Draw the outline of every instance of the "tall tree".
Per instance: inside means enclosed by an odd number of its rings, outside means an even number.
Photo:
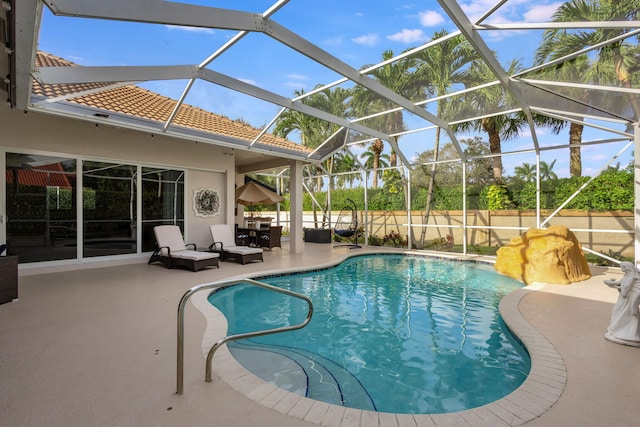
[[[431,47],[420,52],[416,58],[416,74],[418,82],[424,82],[436,96],[443,96],[455,85],[465,83],[468,75],[465,71],[474,61],[478,60],[479,56],[469,42],[461,35],[444,40]],[[437,128],[434,142],[433,159],[427,197],[423,219],[423,223],[428,225],[434,189],[441,134],[441,129]],[[446,117],[447,101],[439,100],[437,104],[437,117]],[[420,248],[424,247],[427,228],[423,226],[419,241],[415,243]],[[445,29],[434,33],[431,40],[438,40],[449,35]]]
[[[389,159],[389,155],[383,154],[384,145],[382,141],[377,138],[369,147],[366,151],[361,154],[361,157],[364,161],[365,168],[372,171],[372,188],[378,188],[378,181],[382,175],[380,169],[389,166],[389,162],[385,161]]]
[[[361,174],[357,172],[358,168],[354,157],[346,153],[334,153],[333,168],[333,172],[341,174],[337,177],[336,184],[341,188],[348,186],[352,187],[354,182],[361,179]]]
[[[417,80],[413,70],[414,63],[411,59],[404,58],[388,63],[371,71],[368,75],[387,88],[410,100],[423,99],[429,87],[423,81]],[[353,114],[361,117],[394,109],[397,105],[366,88],[362,86],[355,86],[351,105]],[[389,113],[377,116],[362,122],[391,135],[399,133],[405,129],[402,111],[392,111]],[[393,50],[385,50],[382,55],[382,61],[388,61],[394,57]],[[364,65],[363,69],[371,68],[371,65]]]
[[[418,99],[424,99],[430,91],[430,85],[416,76],[414,72],[414,61],[409,58],[403,58],[397,61],[389,62],[367,74],[376,81],[407,99],[414,101]],[[394,110],[397,105],[362,86],[355,86],[352,102],[352,113],[360,117],[366,116],[385,111]],[[395,135],[405,130],[403,112],[399,110],[376,116],[362,122],[364,124],[376,129],[380,129],[391,136],[396,146],[399,138]],[[394,57],[393,51],[387,50],[382,53],[382,61],[388,61]],[[385,144],[377,138],[373,143],[373,152],[380,152],[380,144]],[[389,160],[392,165],[396,167],[397,157],[392,147]],[[409,203],[406,188],[406,180],[403,179],[403,188],[407,207]],[[374,172],[374,182],[377,186],[377,179]],[[363,69],[370,68],[367,64]]]
[[[467,171],[466,175],[468,184],[475,184],[486,185],[492,181],[492,172],[491,159],[484,157],[489,152],[487,143],[481,138],[476,136],[472,138],[461,139],[460,143],[466,146],[464,150],[465,155],[468,159],[472,159],[467,165]]]
[[[527,182],[531,182],[535,181],[536,177],[536,166],[529,163],[525,162],[520,166],[516,166],[514,169],[515,178],[519,180]]]
[[[538,74],[543,77],[574,83],[583,83],[610,84],[616,80],[621,87],[631,88],[633,78],[639,68],[640,62],[637,53],[637,45],[632,45],[626,40],[619,40],[598,49],[593,59],[586,54],[542,70]],[[544,32],[542,41],[535,55],[535,63],[539,65],[613,38],[628,31],[622,28],[602,28],[593,30],[557,29],[549,29]],[[561,5],[553,15],[553,22],[612,21],[637,20],[640,9],[640,0],[572,0]],[[582,141],[583,125],[572,121],[569,132],[570,154],[570,173],[572,177],[581,176],[582,170],[580,145]],[[635,96],[627,98],[636,118],[640,117],[640,104]]]
[[[558,178],[557,174],[553,171],[553,169],[557,160],[558,159],[555,159],[549,164],[543,161],[540,162],[540,179],[543,180],[557,180]]]
[[[503,185],[503,168],[501,155],[502,151],[502,141],[512,139],[519,135],[528,124],[527,116],[522,112],[499,114],[498,112],[502,111],[511,109],[516,105],[510,95],[502,85],[493,85],[469,93],[465,100],[469,108],[474,111],[497,112],[497,114],[491,115],[475,120],[458,124],[454,127],[458,131],[467,131],[473,129],[485,132],[489,140],[489,149],[492,156],[494,184],[499,186]],[[484,62],[475,61],[469,71],[468,81],[474,86],[495,80],[495,76]],[[562,122],[552,121],[547,117],[533,113],[532,118],[538,124],[551,126],[555,133]],[[506,69],[507,74],[512,75],[520,69],[519,60],[513,60]]]
[[[299,132],[301,140],[301,144],[311,148],[317,148],[337,132],[340,126],[294,110],[287,110],[277,120],[273,131],[274,135],[286,138],[293,132]],[[302,103],[343,118],[348,115],[350,90],[338,87],[333,89],[326,89],[302,99]],[[325,161],[323,168],[330,172],[333,168],[333,158],[332,156]],[[317,208],[314,204],[313,215],[317,227],[318,225]],[[322,179],[318,178],[315,190],[319,191],[322,187]],[[304,95],[304,90],[298,90],[294,92],[296,98]],[[335,137],[342,141],[344,137],[344,132]]]

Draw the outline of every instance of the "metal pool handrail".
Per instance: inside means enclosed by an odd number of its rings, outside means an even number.
[[[272,334],[300,329],[304,327],[310,322],[313,312],[313,305],[311,300],[307,296],[251,279],[244,278],[234,280],[218,282],[200,285],[191,288],[182,296],[178,308],[177,331],[177,379],[176,394],[183,394],[184,370],[184,312],[186,304],[190,297],[195,293],[201,290],[231,286],[239,284],[250,284],[304,300],[308,305],[308,311],[306,319],[302,323],[297,325],[239,334],[229,335],[217,341],[210,350],[207,356],[205,382],[212,382],[211,364],[215,351],[224,344],[230,341]]]

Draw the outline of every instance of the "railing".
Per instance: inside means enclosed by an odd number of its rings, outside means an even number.
[[[230,335],[218,340],[211,348],[207,356],[205,382],[212,382],[211,366],[213,357],[217,349],[227,342],[242,339],[255,337],[300,329],[306,326],[310,322],[313,312],[313,305],[311,300],[304,295],[270,285],[251,279],[246,278],[200,285],[190,288],[182,297],[178,307],[177,334],[177,379],[176,394],[183,394],[184,370],[184,311],[187,302],[193,294],[201,290],[224,287],[240,284],[250,284],[304,300],[308,305],[308,311],[306,319],[301,323],[296,325],[240,334]]]

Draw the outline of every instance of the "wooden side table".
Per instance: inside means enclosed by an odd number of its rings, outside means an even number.
[[[8,302],[18,298],[18,256],[0,256],[0,304]]]

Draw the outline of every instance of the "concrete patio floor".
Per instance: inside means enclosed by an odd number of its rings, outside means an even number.
[[[291,255],[285,242],[283,250],[265,251],[265,263],[240,264],[225,262],[220,267],[195,273],[185,270],[168,270],[160,265],[149,265],[145,262],[61,272],[36,272],[25,269],[20,273],[18,301],[0,305],[0,425],[9,427],[40,426],[227,426],[399,425],[495,425],[524,424],[518,417],[492,422],[489,418],[473,420],[455,414],[430,417],[395,416],[387,414],[378,418],[354,417],[352,412],[343,411],[339,417],[322,414],[315,418],[296,409],[287,414],[251,399],[215,374],[212,383],[204,382],[204,358],[201,347],[207,320],[189,303],[186,315],[185,372],[184,395],[176,395],[176,311],[181,295],[192,286],[228,278],[334,262],[350,254],[375,251],[380,248],[364,248],[353,251],[328,245],[307,243],[303,254]],[[549,403],[550,408],[523,425],[531,426],[635,426],[640,424],[640,349],[614,344],[603,339],[618,292],[603,285],[604,278],[621,277],[619,270],[592,267],[592,279],[570,285],[538,285],[505,302],[507,309],[518,313],[558,351],[566,368],[566,382],[557,401]],[[283,395],[272,393],[272,399],[283,399]]]

